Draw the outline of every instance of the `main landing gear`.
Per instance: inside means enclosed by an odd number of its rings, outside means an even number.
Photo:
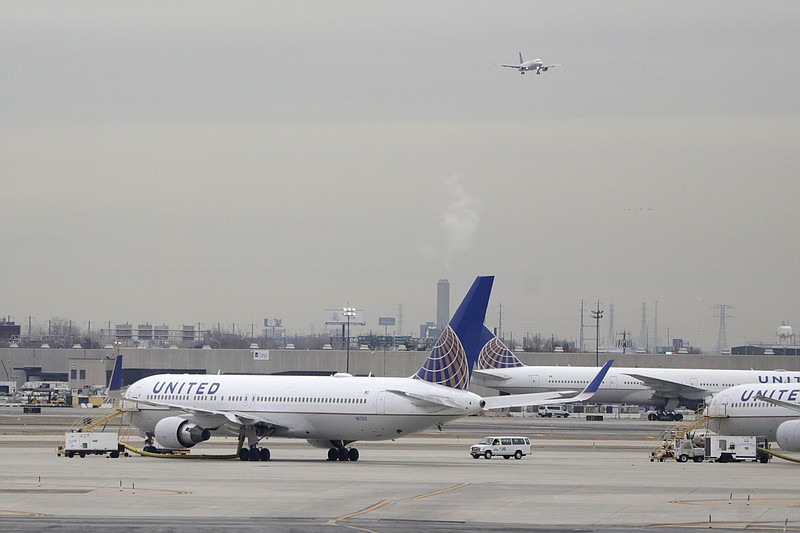
[[[268,448],[259,448],[256,446],[251,446],[250,448],[242,447],[239,452],[239,459],[242,461],[270,461],[270,452]]]
[[[359,459],[359,451],[355,448],[333,447],[328,450],[328,461],[349,461],[354,462]]]

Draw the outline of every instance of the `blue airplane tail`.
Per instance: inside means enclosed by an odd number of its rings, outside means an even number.
[[[107,392],[107,396],[113,398],[117,398],[121,397],[122,371],[122,356],[120,353],[116,358],[114,367],[110,378]]]
[[[484,326],[484,331],[483,335],[486,340],[480,353],[477,363],[477,369],[495,369],[519,367],[525,366],[509,348],[488,329]]]
[[[478,359],[481,349],[486,342],[484,321],[494,277],[490,276],[480,276],[476,279],[420,369],[413,377],[418,379],[459,389],[467,389],[472,371]]]

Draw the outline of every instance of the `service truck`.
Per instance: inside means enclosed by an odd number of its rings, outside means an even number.
[[[77,455],[81,457],[88,455],[107,455],[112,458],[118,458],[124,451],[124,447],[119,442],[119,437],[118,433],[103,432],[90,432],[70,431],[65,433],[65,442],[63,446],[58,446],[57,455],[71,458]]]

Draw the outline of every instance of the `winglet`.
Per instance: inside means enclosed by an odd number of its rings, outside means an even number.
[[[575,396],[569,397],[563,397],[560,392],[545,392],[537,393],[515,394],[487,397],[483,398],[483,406],[486,410],[514,407],[520,407],[530,405],[544,405],[558,403],[568,403],[579,402],[587,400],[593,396],[599,387],[614,361],[609,359],[586,388],[580,393]]]
[[[121,354],[116,357],[114,368],[111,375],[107,392],[107,396],[113,398],[121,398],[122,369],[122,356]]]
[[[595,394],[613,363],[613,359],[607,361],[592,381],[587,386],[583,391],[574,397],[568,399],[571,401],[576,402],[584,401],[590,398]]]

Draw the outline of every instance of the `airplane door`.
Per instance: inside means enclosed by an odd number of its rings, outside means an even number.
[[[618,388],[617,387],[617,381],[618,377],[616,376],[612,376],[610,377],[609,378],[609,388],[614,389]]]
[[[534,375],[532,376],[531,377],[531,385],[533,388],[537,388],[540,386],[539,383],[539,377],[538,375]]]
[[[690,385],[694,387],[697,387],[698,385],[698,378],[696,377],[691,377],[690,380]]]
[[[730,402],[730,398],[727,394],[714,399],[708,408],[709,415],[714,416],[727,416],[727,408]]]
[[[385,414],[385,401],[386,391],[380,391],[377,396],[376,405],[376,414]]]

